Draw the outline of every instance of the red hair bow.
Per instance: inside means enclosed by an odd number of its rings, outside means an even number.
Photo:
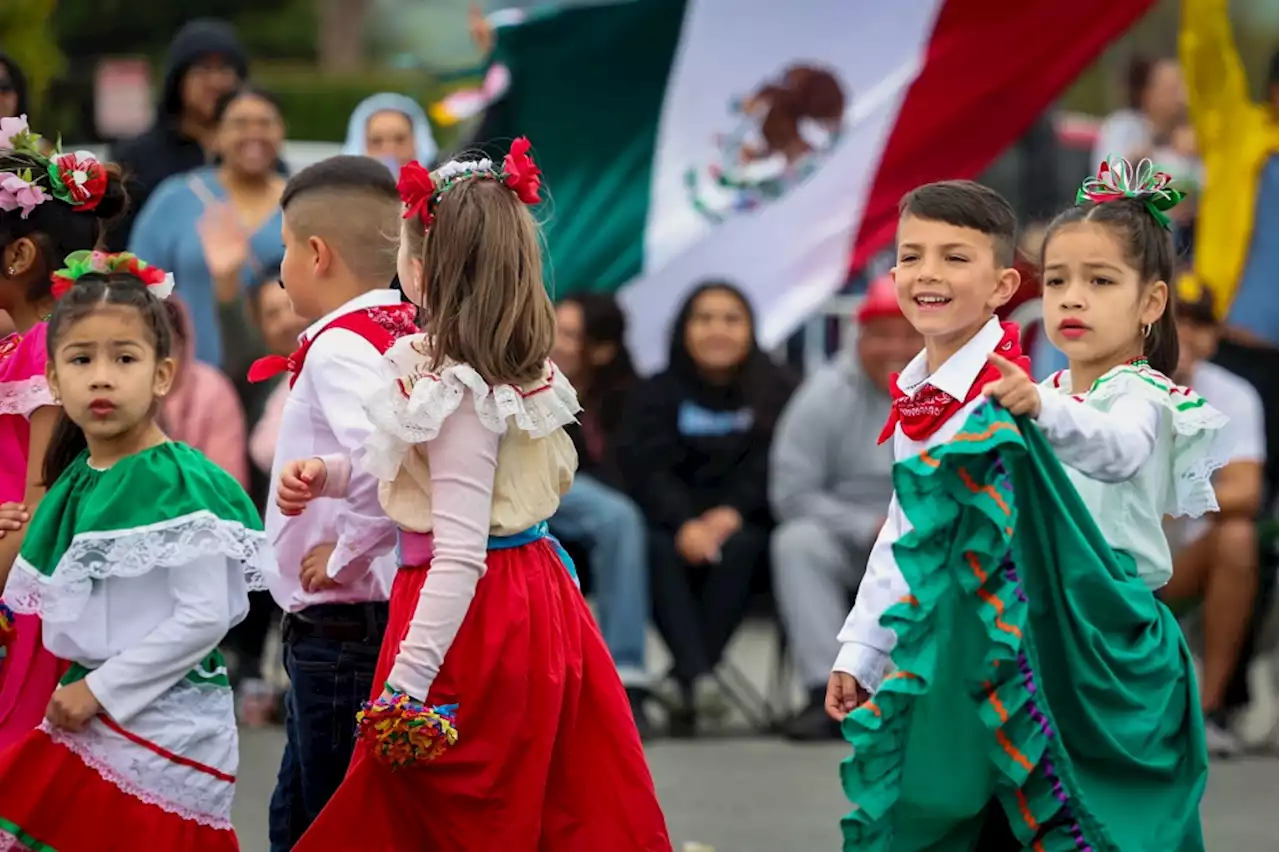
[[[425,228],[429,227],[433,218],[431,210],[436,191],[430,172],[415,160],[404,165],[401,169],[397,185],[400,196],[406,207],[403,217],[407,219],[418,217]]]
[[[539,194],[541,183],[541,170],[528,154],[531,144],[526,137],[520,137],[514,140],[508,153],[504,158],[502,176],[503,183],[514,191],[519,199],[530,206],[540,202]]]

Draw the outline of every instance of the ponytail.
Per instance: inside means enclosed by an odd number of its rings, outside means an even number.
[[[59,418],[44,454],[42,469],[43,487],[48,489],[88,446],[83,430],[69,418],[65,411],[60,411]]]

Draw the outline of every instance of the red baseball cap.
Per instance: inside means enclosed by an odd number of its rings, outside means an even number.
[[[863,300],[856,311],[854,318],[860,324],[879,318],[903,316],[896,294],[896,285],[891,274],[886,274],[876,279],[869,285]]]

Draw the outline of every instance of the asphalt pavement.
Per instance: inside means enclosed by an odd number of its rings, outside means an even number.
[[[835,852],[840,849],[839,818],[849,809],[838,780],[838,765],[848,751],[845,744],[797,745],[774,738],[716,738],[692,741],[655,741],[648,749],[650,765],[677,852]],[[1278,848],[1278,802],[1280,798],[1280,763],[1273,748],[1262,756],[1213,764],[1203,810],[1208,852],[1272,852]],[[234,816],[243,852],[267,852],[267,808],[283,743],[283,733],[277,728],[243,731],[238,791]],[[747,625],[730,648],[730,658],[757,686],[766,683],[776,646],[769,630],[761,625]],[[664,664],[662,648],[654,641],[650,656],[651,667],[660,671]]]

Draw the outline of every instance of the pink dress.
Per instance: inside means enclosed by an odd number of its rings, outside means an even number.
[[[25,498],[28,463],[29,417],[37,408],[54,404],[45,379],[46,349],[46,325],[40,322],[25,334],[11,334],[0,340],[0,502],[21,501]],[[0,621],[9,620],[7,635],[0,637],[0,645],[6,646],[6,654],[0,661],[0,751],[40,723],[62,670],[62,664],[43,648],[39,618],[27,615],[15,616],[4,610]]]

